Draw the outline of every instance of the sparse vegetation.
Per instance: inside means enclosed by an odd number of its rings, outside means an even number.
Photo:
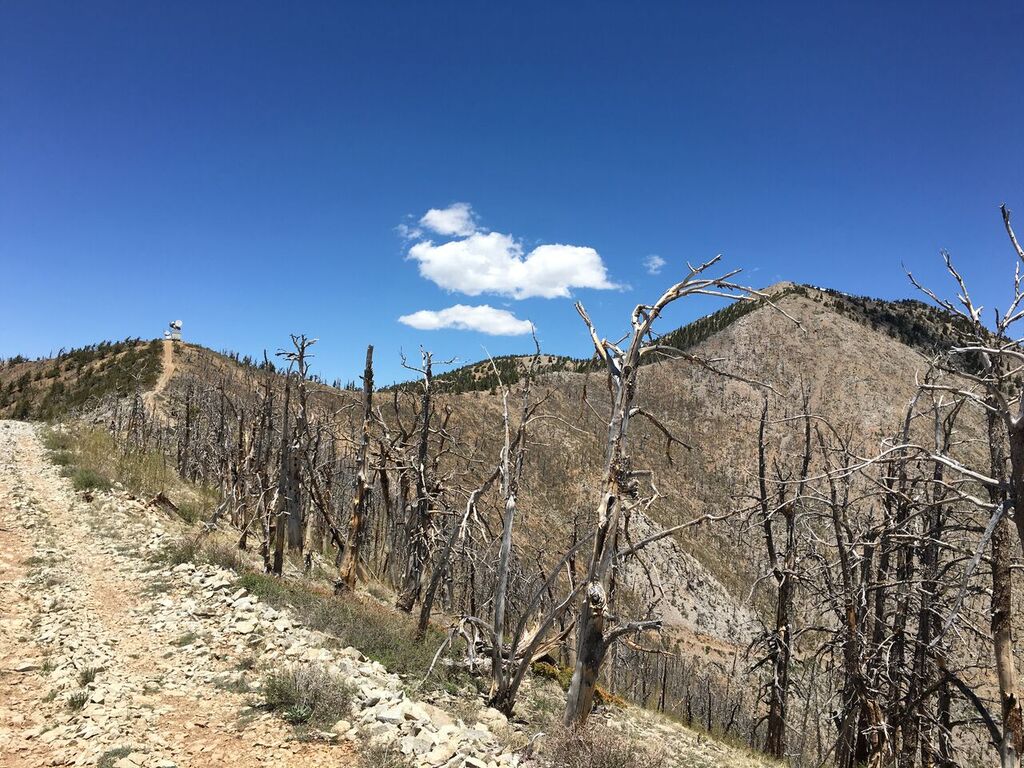
[[[323,728],[329,727],[349,714],[353,693],[351,687],[339,677],[328,672],[324,667],[317,665],[294,665],[272,670],[263,679],[262,692],[265,707],[280,714],[284,719],[293,724],[307,724]]]
[[[97,763],[97,768],[112,768],[116,762],[132,753],[132,747],[122,746],[104,752],[100,757]]]
[[[92,469],[86,468],[78,468],[71,476],[73,485],[76,490],[99,490],[104,491],[109,490],[112,486],[110,479]]]
[[[360,748],[359,768],[414,768],[415,764],[411,759],[402,754],[397,744],[387,742],[371,741],[363,742]]]
[[[18,355],[0,368],[0,416],[51,421],[88,407],[111,395],[124,396],[153,385],[159,375],[161,362],[161,342],[128,339],[118,342],[107,342],[62,352],[51,360],[29,361]]]
[[[391,671],[422,678],[427,673],[437,649],[444,641],[444,634],[432,628],[425,642],[414,642],[415,619],[384,606],[352,596],[335,596],[318,591],[309,585],[254,572],[246,572],[239,579],[238,584],[275,608],[288,608],[308,627],[331,634],[343,645],[357,648],[368,657],[379,662]],[[452,673],[442,662],[434,667],[434,680],[447,681]]]
[[[599,726],[586,729],[572,729],[558,728],[546,738],[543,748],[543,754],[552,766],[560,768],[663,768],[669,765],[666,755],[657,748],[651,749],[623,734],[613,732]]]
[[[170,645],[177,647],[184,647],[193,644],[198,639],[198,635],[193,632],[186,632],[171,641]]]

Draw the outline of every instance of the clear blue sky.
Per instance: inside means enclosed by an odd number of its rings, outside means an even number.
[[[938,251],[949,248],[986,304],[1002,303],[1014,263],[997,216],[1000,201],[1017,210],[1024,230],[1024,5],[1018,3],[466,3],[56,2],[5,0],[0,11],[0,355],[36,354],[102,339],[159,335],[170,319],[183,318],[188,340],[251,354],[283,345],[292,331],[320,337],[316,370],[327,378],[355,378],[367,342],[376,344],[380,381],[401,378],[398,349],[415,354],[419,345],[466,360],[529,349],[529,336],[424,328],[454,321],[509,332],[532,320],[548,352],[588,355],[587,339],[566,294],[584,301],[604,335],[618,336],[634,303],[653,298],[684,266],[720,253],[758,286],[784,278],[886,297],[911,295],[900,262],[943,289]],[[710,304],[696,302],[673,310],[663,329],[709,311]],[[644,261],[655,254],[665,261],[659,275],[648,274]]]

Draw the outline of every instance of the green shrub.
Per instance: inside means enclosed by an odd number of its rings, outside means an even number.
[[[123,746],[104,752],[100,757],[97,763],[97,768],[112,768],[118,760],[127,756],[133,752],[132,747]]]
[[[264,703],[267,709],[280,713],[284,719],[293,724],[309,724],[324,728],[329,727],[349,714],[353,696],[353,687],[339,677],[331,674],[321,665],[296,665],[269,672],[263,682]]]
[[[111,481],[106,477],[94,470],[85,468],[79,468],[71,475],[72,479],[73,485],[76,490],[109,490],[111,487]]]
[[[176,514],[187,523],[191,525],[199,521],[201,517],[201,512],[200,507],[197,503],[189,501],[182,501],[176,507]]]
[[[193,539],[188,537],[174,540],[165,545],[152,556],[154,560],[172,565],[177,565],[188,562],[196,562],[200,557],[202,547]]]
[[[573,673],[573,669],[565,666],[556,666],[546,662],[534,662],[531,666],[532,673],[536,676],[556,681],[564,690],[568,691]]]
[[[50,428],[48,428],[42,431],[41,436],[42,441],[45,447],[52,451],[71,451],[73,448],[73,437],[70,433]]]
[[[68,451],[61,450],[51,453],[49,457],[51,461],[54,465],[62,467],[72,465],[74,456]]]

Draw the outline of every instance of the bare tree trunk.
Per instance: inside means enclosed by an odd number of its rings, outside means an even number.
[[[340,583],[345,588],[353,590],[356,584],[361,545],[363,540],[370,492],[368,461],[370,434],[370,427],[372,419],[373,375],[372,360],[373,348],[371,344],[367,349],[363,379],[363,417],[361,438],[356,461],[356,476],[352,510],[346,544],[339,571]]]
[[[277,575],[282,575],[286,535],[286,518],[290,510],[289,496],[294,492],[291,486],[291,440],[289,411],[291,382],[290,375],[286,380],[283,412],[282,419],[282,435],[277,504],[274,533],[275,539],[272,572]]]
[[[1002,725],[1001,741],[998,746],[1001,768],[1018,768],[1024,747],[1022,736],[1024,728],[1013,649],[1012,626],[1012,579],[1010,534],[1009,523],[1004,515],[997,523],[991,539],[992,562],[991,631],[1000,698]],[[1004,445],[997,429],[996,415],[990,410],[988,417],[988,428],[992,475],[998,479],[1004,478]],[[1019,465],[1024,467],[1024,460],[1012,430],[1009,441],[1011,457],[1011,487],[1014,493],[1014,505],[1024,494],[1024,478],[1020,477]],[[1001,490],[990,488],[990,499],[994,506],[1006,504],[1007,499]],[[1024,517],[1020,511],[1022,507],[1015,507],[1017,518]]]
[[[991,628],[1000,693],[1002,721],[1002,740],[999,746],[1001,768],[1016,768],[1020,765],[1021,743],[1021,705],[1018,695],[1018,681],[1013,652],[1012,627],[1012,572],[1010,568],[1010,522],[1004,518],[998,523],[992,538],[992,611]]]
[[[423,391],[421,397],[421,418],[420,435],[415,470],[416,499],[408,523],[408,554],[401,592],[396,601],[396,607],[408,614],[421,595],[423,570],[427,557],[427,541],[430,507],[429,488],[427,480],[427,464],[429,444],[432,401],[432,364],[430,352],[423,352]]]

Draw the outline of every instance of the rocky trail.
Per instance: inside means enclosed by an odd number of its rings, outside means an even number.
[[[414,756],[420,765],[506,766],[516,763],[484,728],[468,728],[430,705],[409,700],[399,679],[351,648],[332,650],[317,645],[322,639],[234,586],[230,573],[211,566],[158,566],[146,557],[170,536],[158,511],[117,492],[101,503],[83,499],[49,462],[32,425],[0,421],[0,598],[4,606],[0,635],[0,765],[9,766],[96,765],[102,760],[116,768],[191,766],[359,766],[357,747],[346,736],[377,737]],[[282,719],[253,707],[256,669],[274,661],[321,666],[355,685],[360,717],[313,738],[302,738]]]

